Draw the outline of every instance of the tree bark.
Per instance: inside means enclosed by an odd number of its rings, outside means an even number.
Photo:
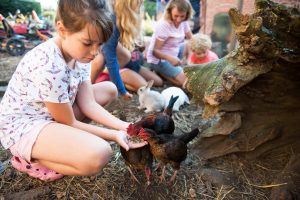
[[[200,127],[203,131],[202,137],[192,147],[204,158],[212,158],[235,152],[247,152],[259,149],[251,153],[253,157],[259,156],[265,152],[283,145],[289,145],[298,150],[300,134],[300,73],[299,69],[300,57],[300,12],[294,8],[288,8],[267,0],[256,0],[256,13],[249,15],[242,15],[235,9],[230,9],[229,13],[239,44],[239,48],[220,60],[206,64],[189,66],[184,70],[188,78],[187,88],[192,94],[195,101],[204,106],[202,119],[211,118],[215,122],[208,128]]]

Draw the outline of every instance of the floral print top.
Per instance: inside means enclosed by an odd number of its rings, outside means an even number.
[[[30,131],[35,127],[42,123],[54,121],[43,102],[62,103],[74,103],[79,86],[83,81],[90,80],[90,63],[80,63],[76,61],[74,69],[71,69],[66,63],[58,46],[55,44],[54,39],[50,39],[31,50],[24,56],[18,65],[9,83],[6,91],[0,104],[0,135],[1,143],[6,150],[16,143],[22,136]]]

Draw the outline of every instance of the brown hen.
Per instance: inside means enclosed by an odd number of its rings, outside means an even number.
[[[152,172],[153,156],[150,151],[149,145],[145,145],[145,146],[139,148],[133,149],[131,149],[127,151],[125,149],[120,146],[120,150],[121,154],[124,159],[128,169],[133,178],[136,182],[140,183],[134,174],[133,175],[132,169],[135,170],[145,170],[145,174],[147,178],[147,185],[150,185],[150,177]]]
[[[197,136],[200,130],[195,129],[188,133],[180,135],[181,136],[176,136],[172,134],[158,134],[154,131],[150,129],[141,129],[138,136],[148,142],[150,146],[150,150],[153,155],[159,162],[163,167],[161,177],[161,181],[164,180],[165,166],[169,163],[174,170],[174,173],[169,182],[173,182],[180,167],[181,162],[185,160],[187,156],[187,144]]]

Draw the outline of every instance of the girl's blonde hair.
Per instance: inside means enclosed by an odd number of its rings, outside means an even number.
[[[141,10],[143,2],[143,0],[114,0],[113,3],[113,9],[116,16],[116,24],[118,29],[120,33],[120,43],[125,47],[130,50],[133,50],[135,45],[135,39],[141,36],[141,30],[142,14]]]
[[[172,21],[172,12],[173,8],[177,8],[179,12],[186,12],[186,16],[185,21],[191,19],[193,15],[193,9],[189,1],[187,0],[170,0],[166,6],[164,14],[164,19],[169,20],[167,21]]]
[[[69,32],[73,33],[77,32],[81,30],[88,24],[98,27],[101,33],[99,31],[99,38],[102,33],[104,42],[108,40],[112,34],[113,28],[113,23],[112,18],[105,0],[59,0],[57,12],[55,21],[62,21],[64,26]]]
[[[209,36],[201,33],[199,33],[194,35],[193,35],[189,42],[190,49],[194,52],[197,51],[205,51],[212,48],[212,42]]]

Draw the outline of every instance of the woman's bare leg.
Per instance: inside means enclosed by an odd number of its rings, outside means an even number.
[[[91,82],[94,83],[99,75],[99,73],[103,71],[105,67],[105,59],[103,54],[101,53],[99,53],[94,59],[91,63]],[[119,43],[116,50],[118,61],[120,68],[124,67],[130,60],[131,58],[131,53]]]
[[[91,76],[91,82],[94,83],[95,83],[96,80],[99,75],[99,73],[103,71],[105,66],[105,60],[103,54],[101,54],[101,53],[97,55],[91,63],[91,73],[90,78]]]
[[[152,85],[159,87],[161,87],[163,85],[163,81],[156,73],[151,71],[145,67],[141,66],[141,68],[139,72],[140,75],[147,81],[154,80],[154,84]]]
[[[127,88],[128,89],[135,92],[142,86],[148,85],[147,84],[147,82],[141,75],[130,69],[128,69],[121,72],[121,77],[123,82]]]
[[[185,74],[183,73],[185,72],[182,72],[178,74],[175,78],[175,79],[179,84],[180,87],[183,87],[183,85],[185,82],[187,78]]]
[[[104,81],[93,85],[94,96],[97,103],[103,106],[103,107],[107,106],[111,103],[116,100],[118,96],[118,92],[116,87],[112,82],[108,81]]]
[[[131,54],[129,50],[124,47],[123,47],[119,42],[116,50],[118,59],[118,61],[119,67],[122,68],[129,62],[131,58]]]
[[[160,74],[160,75],[175,85],[179,87],[183,87],[183,85],[185,82],[185,81],[187,78],[183,72],[182,72],[179,74],[174,78],[166,76],[162,74]]]

